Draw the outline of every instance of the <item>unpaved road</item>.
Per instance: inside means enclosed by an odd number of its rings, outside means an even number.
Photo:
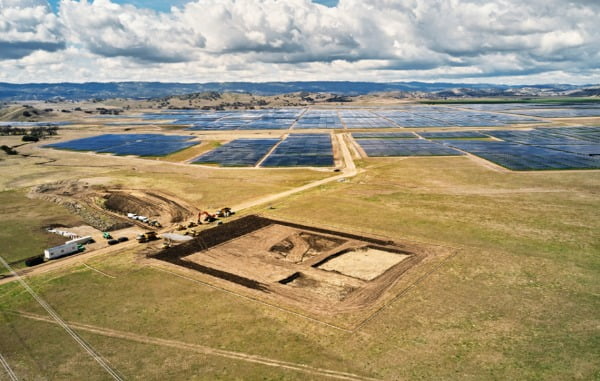
[[[118,250],[120,250],[133,247],[138,244],[137,241],[132,240],[115,246],[110,246],[96,250],[72,256],[70,256],[44,263],[40,265],[19,270],[16,272],[21,276],[31,276],[38,275],[68,266],[81,265],[85,265],[86,261],[100,255],[112,253]],[[17,278],[12,276],[8,276],[0,279],[0,285],[2,285],[17,280]]]
[[[344,158],[345,166],[340,175],[334,176],[320,180],[295,188],[275,194],[269,195],[237,205],[232,208],[235,212],[264,204],[307,190],[342,179],[354,176],[361,172],[356,167],[342,134],[337,134],[342,154]],[[87,260],[99,255],[111,253],[124,248],[130,248],[138,244],[134,241],[130,241],[113,247],[108,247],[91,252],[65,258],[43,264],[38,266],[17,271],[22,276],[31,276],[40,274],[67,266],[71,265],[82,264]],[[17,279],[11,276],[0,279],[0,285],[14,281]]]
[[[115,330],[84,324],[73,322],[68,322],[69,326],[78,331],[84,331],[99,335],[127,340],[142,343],[174,348],[198,353],[204,355],[221,357],[244,362],[259,364],[276,368],[285,369],[318,376],[323,377],[342,380],[361,381],[370,381],[375,379],[350,373],[337,371],[301,364],[278,360],[261,356],[219,349],[201,345],[141,335],[133,333]],[[48,317],[31,313],[19,312],[11,312],[17,315],[29,319],[53,324],[57,323]]]
[[[307,184],[299,187],[275,194],[264,196],[232,207],[233,211],[238,211],[264,204],[301,192],[326,184],[343,179],[355,176],[360,172],[356,167],[351,154],[341,133],[334,136],[336,136],[338,140],[344,159],[345,166],[340,175],[334,176]]]

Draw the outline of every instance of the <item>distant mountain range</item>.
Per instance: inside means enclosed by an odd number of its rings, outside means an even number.
[[[344,95],[364,95],[374,93],[397,93],[408,96],[455,97],[554,96],[600,96],[600,85],[579,86],[562,84],[550,85],[515,86],[483,84],[405,82],[378,83],[374,82],[274,82],[256,83],[246,82],[200,83],[195,84],[148,82],[121,82],[103,83],[89,82],[91,83],[21,84],[0,83],[0,100],[8,101],[51,100],[55,99],[76,100],[123,98],[146,99],[212,91],[221,92],[241,92],[259,95],[273,95],[298,92],[323,93],[330,93]]]

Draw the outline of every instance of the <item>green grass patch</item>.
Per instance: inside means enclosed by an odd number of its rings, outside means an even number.
[[[44,249],[65,243],[66,239],[58,235],[49,233],[44,229],[50,225],[61,225],[70,226],[82,223],[80,219],[68,213],[66,209],[46,201],[27,198],[24,192],[18,191],[5,191],[0,193],[0,203],[2,207],[0,211],[0,242],[2,242],[2,255],[5,260],[18,268],[24,266],[23,260],[33,256],[43,254]],[[5,272],[3,267],[0,272]]]

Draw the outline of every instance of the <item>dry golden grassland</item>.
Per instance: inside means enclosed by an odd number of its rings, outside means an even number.
[[[276,202],[274,211],[261,206],[249,211],[324,227],[455,247],[459,253],[356,331],[346,332],[146,266],[133,251],[93,258],[88,264],[112,277],[79,265],[28,279],[37,291],[68,321],[103,328],[103,334],[80,330],[83,336],[129,379],[323,379],[292,370],[199,353],[184,347],[175,348],[111,336],[114,331],[239,352],[382,379],[593,379],[599,375],[597,362],[600,301],[598,221],[600,178],[598,171],[521,173],[495,172],[464,157],[454,158],[380,159],[359,162],[365,172],[343,183],[333,183]],[[14,314],[18,311],[43,315],[38,305],[15,283],[0,286],[0,306],[3,321],[0,333],[0,351],[23,377],[81,378],[98,379],[105,377],[65,334],[51,324]],[[299,184],[313,177],[309,172],[273,172],[255,178],[251,171],[227,171],[181,168],[170,174],[155,164],[140,167],[135,161],[135,169],[102,169],[102,176],[137,187],[169,189],[195,203],[221,203]],[[53,347],[63,349],[64,356],[46,356]],[[66,162],[75,153],[64,153]],[[91,177],[91,169],[79,169]],[[36,172],[31,182],[44,175]]]
[[[143,258],[143,245],[127,248],[27,278],[34,289],[127,379],[264,380],[328,379],[322,373],[227,355],[232,352],[312,367],[386,380],[438,379],[449,380],[515,379],[524,380],[592,380],[600,378],[597,356],[600,349],[600,219],[600,171],[509,172],[495,170],[467,157],[365,159],[356,163],[363,172],[343,182],[334,182],[243,211],[330,229],[455,248],[455,254],[356,330],[347,331],[213,287],[209,276],[188,279],[159,269]],[[78,222],[57,206],[27,199],[24,192],[33,185],[75,178],[92,184],[166,191],[203,209],[221,207],[245,202],[328,177],[333,173],[305,170],[216,169],[154,160],[41,149],[32,144],[17,148],[29,158],[0,155],[0,185],[2,257],[22,258],[49,242],[41,227],[53,221]],[[21,379],[106,379],[107,375],[66,333],[47,321],[43,309],[15,282],[0,285],[0,352]],[[66,130],[66,137],[98,130],[94,126],[84,131]],[[189,158],[183,150],[177,158]]]

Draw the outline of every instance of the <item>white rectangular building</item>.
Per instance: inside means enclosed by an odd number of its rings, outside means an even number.
[[[44,258],[47,260],[54,259],[71,254],[78,252],[78,243],[66,243],[66,244],[47,249],[44,252]]]

